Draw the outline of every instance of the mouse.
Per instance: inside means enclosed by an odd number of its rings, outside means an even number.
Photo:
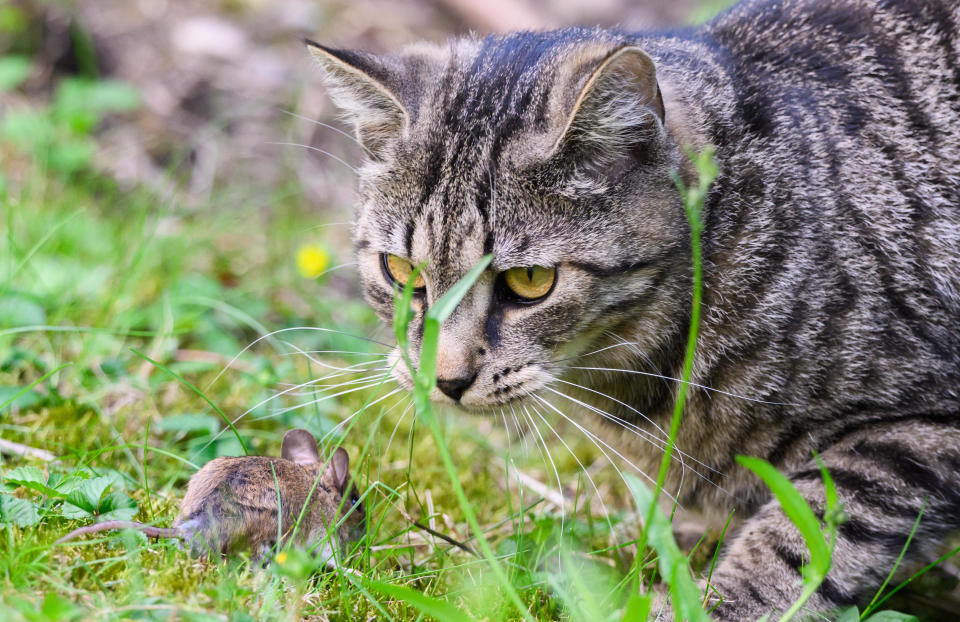
[[[178,538],[193,556],[206,556],[210,554],[231,555],[247,550],[255,560],[264,560],[271,552],[289,544],[312,551],[328,565],[344,558],[349,544],[362,538],[365,522],[365,512],[356,487],[349,475],[349,456],[343,448],[337,448],[325,464],[320,458],[315,437],[306,429],[293,429],[283,436],[280,458],[261,456],[221,457],[210,461],[190,478],[179,512],[172,527],[158,527],[132,521],[108,521],[76,529],[57,540],[57,544],[88,534],[117,529],[135,528],[151,538]],[[338,524],[335,535],[326,536]]]

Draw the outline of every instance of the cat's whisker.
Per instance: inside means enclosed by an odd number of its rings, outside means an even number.
[[[316,383],[329,378],[330,376],[319,377],[290,387],[265,398],[230,421],[230,425],[222,429],[216,434],[205,444],[196,451],[194,455],[198,455],[250,413],[269,402],[285,395],[289,395],[293,394],[298,390],[312,385]],[[366,377],[358,380],[363,382],[375,381],[368,386],[373,386],[388,379],[389,374],[381,374],[374,377]],[[345,386],[356,383],[358,379],[332,385],[327,388],[336,388],[340,386]]]
[[[354,387],[313,400],[285,408],[275,412],[255,418],[254,421],[258,421],[275,417],[313,405],[318,404],[333,398],[349,394],[354,392],[371,388],[383,384],[389,380],[389,378],[382,378],[368,384]],[[403,388],[398,388],[394,392],[401,390]]]
[[[621,453],[590,431],[565,414],[544,398],[534,394],[530,394],[533,398],[549,408],[559,415],[575,427],[591,441],[611,464],[615,464],[604,449],[604,446],[621,460],[630,466],[639,474],[652,485],[656,487],[656,481]],[[664,494],[671,500],[680,505],[675,496],[664,490]],[[622,472],[617,468],[618,474],[623,478]]]
[[[336,433],[339,429],[344,427],[357,416],[362,413],[367,411],[371,407],[379,403],[404,390],[403,387],[397,387],[388,393],[374,400],[364,404],[363,406],[334,426],[320,439],[325,442],[327,438]],[[298,407],[306,406],[310,403],[299,406]],[[391,409],[396,406],[395,404]]]
[[[383,451],[383,454],[386,455],[395,437],[400,425],[412,409],[414,405],[412,397],[407,399],[407,405],[401,414],[395,425],[393,430]],[[403,403],[402,401],[397,403]]]
[[[669,436],[662,428],[654,423],[637,410],[611,396],[578,384],[554,378],[554,382],[558,382],[591,392],[611,400],[629,409],[642,417],[653,425],[664,435],[663,439],[653,436],[649,432],[630,422],[596,407],[585,403],[571,396],[547,386],[546,389],[560,396],[570,400],[639,435],[644,435],[650,442],[663,443],[655,445],[661,450],[665,449]],[[723,477],[723,473],[682,450],[675,445],[674,449],[680,457],[682,463],[684,457],[709,470]],[[705,476],[694,470],[701,478],[715,486],[720,490],[726,492],[720,485]]]
[[[576,454],[557,431],[549,422],[537,407],[531,404],[532,409],[563,446],[575,461],[586,476],[599,501],[602,513],[612,533],[613,530],[612,522],[610,518],[610,513],[605,503],[603,496],[587,468],[585,467]],[[528,396],[535,398],[534,394],[527,392]]]
[[[226,371],[244,354],[250,349],[265,339],[269,339],[278,334],[300,330],[325,332],[342,335],[376,344],[389,349],[393,347],[389,344],[365,337],[356,335],[333,329],[318,327],[289,327],[269,332],[257,338],[246,346],[235,356],[227,364],[211,381],[207,386],[208,389],[213,386]]]
[[[790,406],[798,406],[795,404],[763,400],[740,395],[692,382],[685,382],[681,379],[654,373],[631,369],[579,366],[568,366],[563,369],[570,369],[607,372],[619,372],[663,379],[683,383],[689,386],[747,401],[767,405]]]
[[[312,151],[318,152],[325,155],[349,168],[354,174],[359,176],[359,170],[341,158],[321,148],[309,145],[299,143],[279,141],[274,142],[267,142],[266,144],[281,146],[285,146],[300,147]]]
[[[337,354],[347,356],[356,356],[377,357],[383,359],[389,358],[387,354],[381,353],[362,352],[341,350],[303,350],[298,348],[296,352],[285,352],[280,354],[284,356],[291,356],[297,354]],[[282,342],[286,344],[291,345],[287,342]]]
[[[560,533],[562,538],[565,526],[566,500],[563,488],[556,465],[550,453],[549,448],[528,409],[524,405],[523,410],[530,425],[534,430],[539,441],[538,450],[542,444],[540,451],[545,467],[551,466],[557,483],[557,490],[560,501],[561,525]]]
[[[339,371],[344,371],[362,367],[368,365],[380,364],[387,355],[381,355],[382,359],[377,359],[370,361],[362,361],[349,366],[345,368],[332,365],[324,362],[314,357],[294,344],[286,341],[282,341],[286,346],[293,348],[295,352],[285,354],[298,354],[304,356],[310,361],[318,366]]]
[[[379,375],[367,376],[362,378],[334,384],[320,385],[311,385],[310,388],[314,390],[310,391],[298,391],[284,394],[290,397],[295,397],[314,396],[327,390],[379,380],[383,380],[389,378],[389,374],[377,374]],[[315,390],[319,388],[320,391]]]
[[[368,155],[372,158],[374,158],[374,154],[355,137],[349,133],[335,126],[299,114],[282,108],[278,109],[282,112],[298,119],[306,121],[312,124],[329,129],[349,139],[357,145]]]
[[[580,406],[593,412],[608,420],[618,424],[650,443],[664,452],[668,444],[667,441],[654,437],[645,431],[603,410],[547,386],[545,389],[559,396],[574,402]],[[678,456],[679,461],[684,472],[686,468],[684,460],[684,454],[675,445],[674,449]],[[705,481],[709,480],[701,475]]]

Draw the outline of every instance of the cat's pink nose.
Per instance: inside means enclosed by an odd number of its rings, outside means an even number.
[[[437,386],[443,393],[455,401],[459,401],[464,392],[471,386],[476,378],[476,375],[468,378],[467,377],[450,379],[437,379]]]

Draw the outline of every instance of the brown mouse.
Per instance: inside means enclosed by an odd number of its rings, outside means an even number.
[[[109,521],[76,529],[59,539],[57,543],[65,542],[81,535],[119,528],[135,528],[152,537],[180,538],[194,556],[211,553],[231,554],[248,549],[254,558],[261,559],[280,546],[288,544],[314,551],[328,563],[343,557],[349,542],[358,540],[363,531],[364,509],[348,473],[349,457],[345,450],[338,448],[326,464],[321,462],[314,436],[302,428],[286,432],[282,442],[281,458],[259,456],[225,457],[212,460],[191,477],[180,510],[172,528],[161,528],[130,521]],[[326,535],[342,520],[334,538]],[[302,511],[299,527],[295,527]]]

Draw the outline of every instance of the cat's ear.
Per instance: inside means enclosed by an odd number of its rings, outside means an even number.
[[[347,116],[355,126],[357,138],[373,159],[384,159],[392,145],[408,127],[409,115],[398,94],[398,89],[391,85],[393,78],[390,69],[383,60],[369,53],[330,48],[306,39],[305,44],[322,69],[332,100]]]
[[[580,158],[593,159],[595,165],[605,167],[615,160],[628,156],[643,158],[648,154],[649,148],[657,143],[663,131],[665,111],[654,62],[644,51],[635,46],[622,46],[601,56],[597,56],[585,63],[586,67],[568,86],[559,132],[553,151],[574,150]]]

